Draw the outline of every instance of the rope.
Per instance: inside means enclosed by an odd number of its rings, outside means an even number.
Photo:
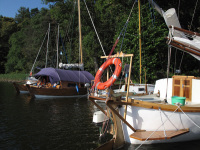
[[[166,119],[156,130],[149,135],[149,137],[146,137],[148,138],[144,141],[143,142],[143,143],[138,146],[135,150],[138,150],[144,143],[145,142],[159,129],[168,119]],[[177,107],[175,111],[168,117],[171,118],[173,114],[177,111],[179,107]]]
[[[176,48],[175,54],[175,58],[174,71],[174,75],[176,72],[176,58],[177,54],[177,50]]]
[[[161,109],[159,108],[160,115],[163,126],[164,130],[164,134],[166,138],[167,137],[165,127],[163,122],[161,113]]]
[[[183,111],[179,105],[178,106],[178,107],[187,118],[196,126],[200,129],[200,126],[195,123],[187,114]]]
[[[104,54],[106,57],[106,54],[103,47],[98,34],[93,21],[88,8],[86,3],[85,0],[84,1],[85,5],[87,10],[92,23],[94,29],[96,34],[101,47]]]
[[[38,52],[35,60],[33,64],[32,68],[30,72],[32,74],[33,69],[37,60],[38,56],[40,52],[44,42],[49,31],[49,27],[48,29],[42,43]]]
[[[126,29],[131,15],[135,4],[137,2],[135,1],[132,7],[126,22],[118,37],[115,42],[115,43],[112,48],[108,56],[107,61],[112,54],[118,43],[121,36],[124,30],[124,37],[125,35]],[[95,30],[95,32],[97,35],[98,39],[100,43],[101,44],[100,40],[99,39],[99,37],[96,31],[96,28],[95,27],[89,11],[86,3],[85,0],[84,1],[84,2],[86,6],[88,13],[92,22],[92,24]],[[98,78],[97,78],[94,82],[94,84],[92,88],[91,87],[91,92],[97,85],[96,81]],[[100,78],[100,77],[103,73],[103,71],[99,74],[99,78]],[[105,53],[103,49],[104,54],[105,56]],[[110,94],[110,89],[109,92]],[[122,48],[122,45],[121,46]]]
[[[67,64],[68,62],[67,55],[64,44],[62,40],[61,34],[58,35],[60,35],[60,39],[62,44],[63,49],[65,53]]]
[[[197,5],[198,1],[198,0],[196,2],[196,3],[195,7],[192,18],[191,23],[189,27],[189,31],[191,28],[192,24],[196,10]]]
[[[183,57],[185,52],[183,52],[182,55],[181,61],[179,66],[179,70],[180,70],[182,63]]]
[[[171,54],[171,46],[168,46],[168,60],[167,73],[167,85],[166,89],[165,102],[167,102],[167,95],[168,85],[169,71],[170,64]]]
[[[179,11],[180,7],[180,0],[179,0],[178,7],[178,18],[179,20],[179,15],[180,9]]]
[[[151,14],[151,18],[153,18],[152,23],[154,29],[155,16],[154,14],[154,10],[153,8],[151,12],[151,8],[150,1],[149,2],[149,7]],[[153,4],[153,0],[152,1],[151,3]],[[153,14],[152,12],[153,10]]]

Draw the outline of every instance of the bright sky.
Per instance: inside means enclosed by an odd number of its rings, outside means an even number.
[[[16,14],[17,14],[20,7],[24,7],[29,8],[29,10],[33,9],[34,8],[38,8],[39,10],[43,7],[48,8],[48,5],[42,4],[42,0],[0,0],[0,15],[8,17],[12,17],[14,18]]]

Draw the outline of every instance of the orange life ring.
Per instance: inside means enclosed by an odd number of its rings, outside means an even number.
[[[121,72],[122,66],[121,60],[118,58],[111,58],[109,59],[105,62],[102,65],[97,72],[95,78],[96,85],[97,89],[102,90],[103,90],[111,86],[116,81],[119,76]],[[103,73],[103,71],[111,65],[114,64],[115,66],[115,70],[113,74],[107,81],[102,83],[101,81],[100,83],[100,78]]]

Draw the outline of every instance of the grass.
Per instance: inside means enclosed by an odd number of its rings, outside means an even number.
[[[0,74],[0,81],[5,82],[11,82],[16,81],[14,82],[18,81],[22,81],[25,80],[28,76],[28,74],[23,74],[21,73],[17,74],[11,73],[13,74]]]

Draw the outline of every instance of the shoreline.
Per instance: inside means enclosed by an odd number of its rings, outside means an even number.
[[[14,74],[16,73],[12,73],[8,74],[0,74],[0,82],[18,82],[16,83],[22,82],[26,80],[28,76],[28,74],[18,73]]]
[[[19,80],[7,79],[0,79],[0,82],[7,82],[11,83],[14,82],[19,83],[24,81],[26,80]]]

